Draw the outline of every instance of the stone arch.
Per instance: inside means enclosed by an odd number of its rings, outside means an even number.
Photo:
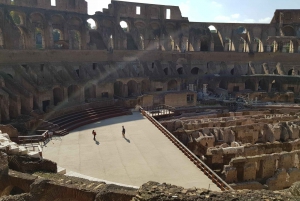
[[[247,41],[244,37],[240,37],[239,50],[237,51],[242,52],[249,52],[249,45]]]
[[[36,49],[44,49],[45,47],[45,42],[44,37],[43,30],[39,29],[41,28],[36,28],[35,31],[35,45]]]
[[[236,33],[239,34],[246,34],[247,33],[247,29],[243,26],[240,26],[236,29]]]
[[[149,92],[150,92],[151,88],[151,85],[149,80],[143,80],[141,84],[141,91],[143,94]]]
[[[80,99],[80,91],[78,85],[70,85],[68,88],[68,99],[69,103],[71,101],[79,101]]]
[[[245,89],[249,89],[253,91],[255,91],[255,81],[254,83],[251,79],[247,79],[245,82]]]
[[[294,70],[295,69],[291,69],[288,71],[288,75],[295,75]]]
[[[292,26],[288,25],[286,27],[285,25],[282,29],[282,33],[283,31],[284,36],[296,36],[296,32],[294,28]]]
[[[178,87],[178,85],[177,81],[173,79],[173,80],[168,81],[167,86],[167,90],[170,91],[177,91]]]
[[[62,31],[59,29],[53,29],[52,34],[54,49],[69,49],[69,45],[64,40],[64,36],[63,31]]]
[[[84,89],[84,96],[86,100],[91,99],[95,99],[96,97],[96,85],[94,84],[89,84],[85,86]]]
[[[56,106],[61,102],[63,101],[63,90],[59,87],[57,87],[53,89],[53,100],[54,106]]]
[[[271,91],[274,92],[275,91],[276,92],[280,92],[281,90],[281,83],[275,80],[273,80],[272,83],[271,87]]]
[[[217,33],[217,30],[215,26],[211,25],[207,28],[209,29],[211,33]]]
[[[268,87],[269,89],[268,85],[269,85],[267,80],[263,79],[261,80],[259,80],[258,84],[258,88],[259,92],[261,90],[268,92]]]
[[[45,20],[45,19],[44,15],[38,12],[34,12],[30,14],[30,19],[32,24],[34,24],[34,26],[39,27],[41,27],[39,28],[43,27]]]
[[[230,75],[235,75],[235,68],[232,68],[230,72],[232,74]]]
[[[82,23],[83,23],[81,18],[73,16],[68,19],[68,24],[70,24],[70,25],[78,27],[82,25]]]
[[[199,68],[197,67],[195,67],[191,69],[191,74],[196,75],[198,75],[199,71]]]
[[[183,68],[184,67],[178,67],[176,70],[179,75],[182,75],[184,73]]]
[[[89,31],[90,30],[97,30],[98,28],[98,24],[93,18],[89,18],[88,20],[87,18],[87,23]]]
[[[81,48],[81,35],[79,31],[75,30],[70,30],[69,33],[69,48],[71,49],[80,50]]]
[[[221,80],[219,84],[219,88],[227,90],[228,88],[228,82],[225,80]]]
[[[169,74],[169,68],[167,67],[163,69],[163,70],[166,76],[167,75]]]
[[[138,92],[138,85],[136,81],[132,80],[130,80],[130,82],[129,80],[127,84],[128,90],[128,97],[136,96],[139,95]]]
[[[52,26],[57,25],[63,26],[64,23],[66,23],[66,21],[64,17],[62,15],[58,14],[55,14],[51,16],[51,18]]]
[[[23,13],[18,11],[10,11],[10,15],[12,19],[16,26],[17,25],[24,25],[26,17],[27,16]]]
[[[130,32],[129,23],[127,21],[123,20],[121,20],[120,23],[120,25],[124,32],[126,33]]]
[[[114,95],[121,97],[124,97],[124,86],[122,82],[120,81],[116,81],[114,84]]]

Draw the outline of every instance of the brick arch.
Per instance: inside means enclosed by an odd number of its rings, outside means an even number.
[[[167,90],[169,91],[173,90],[177,90],[178,86],[178,82],[175,80],[173,79],[167,82]]]
[[[131,80],[127,82],[128,92],[128,96],[131,97],[129,96],[134,96],[138,95],[138,84],[135,80]]]
[[[30,14],[30,18],[32,23],[43,22],[44,24],[45,21],[45,17],[42,13],[38,12],[33,12]]]
[[[67,90],[68,92],[68,100],[71,101],[69,100],[73,101],[71,100],[77,101],[79,100],[80,90],[78,85],[70,85]]]
[[[75,26],[81,26],[82,24],[83,23],[81,18],[73,16],[72,16],[67,20],[68,22],[68,24]]]

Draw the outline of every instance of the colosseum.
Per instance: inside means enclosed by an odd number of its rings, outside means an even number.
[[[119,180],[121,173],[113,184],[91,178],[114,180],[114,175],[82,177],[66,174],[70,170],[88,175],[91,170],[76,166],[81,150],[74,155],[61,154],[57,144],[63,145],[85,129],[89,132],[98,122],[100,131],[96,136],[100,139],[116,129],[108,121],[118,118],[125,122],[127,145],[139,144],[138,140],[158,143],[154,150],[145,145],[152,152],[176,149],[178,155],[207,179],[211,189],[225,192],[244,189],[277,191],[288,188],[300,180],[300,105],[300,76],[300,10],[276,10],[269,24],[189,22],[189,18],[182,16],[179,6],[147,4],[112,0],[108,7],[90,16],[87,11],[88,3],[84,0],[0,0],[0,193],[0,199],[29,200],[148,200],[146,195],[159,192],[168,199],[168,194],[179,200],[206,192],[198,189],[191,190],[191,182],[176,188],[172,184],[149,182],[146,177],[143,185],[135,181],[144,174],[137,167],[135,180]],[[129,120],[134,124],[136,132],[154,132],[163,137],[144,138],[127,134],[131,127]],[[111,147],[103,142],[94,140],[97,145]],[[102,158],[103,164],[111,162]],[[122,123],[118,123],[120,133]],[[112,158],[113,152],[107,153]],[[172,159],[171,154],[165,157]],[[96,23],[91,25],[90,20]]]

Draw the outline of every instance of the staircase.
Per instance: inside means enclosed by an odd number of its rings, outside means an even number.
[[[104,106],[106,107],[91,108],[87,109],[77,112],[66,115],[56,118],[48,120],[54,124],[55,124],[59,125],[60,129],[59,131],[55,131],[55,133],[53,134],[60,135],[64,135],[73,130],[79,127],[92,123],[105,119],[111,118],[128,114],[128,110],[125,109],[118,106]]]

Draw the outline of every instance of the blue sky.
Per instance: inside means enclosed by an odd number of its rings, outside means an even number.
[[[179,6],[181,10],[183,17],[188,17],[190,21],[201,22],[229,22],[233,23],[237,22],[248,23],[269,23],[272,18],[274,13],[276,9],[300,9],[300,4],[299,0],[248,0],[244,1],[240,0],[126,0],[131,2],[148,3],[155,4],[172,5]],[[102,11],[102,8],[107,8],[111,0],[85,0],[88,2],[89,8],[88,10],[89,14],[93,14],[97,11]]]

